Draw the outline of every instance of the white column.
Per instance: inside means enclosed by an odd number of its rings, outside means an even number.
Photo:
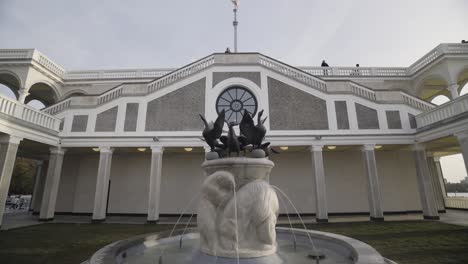
[[[35,178],[34,179],[34,183],[32,197],[31,199],[29,211],[33,211],[34,207],[36,204],[39,198],[40,188],[40,182],[41,174],[43,166],[44,161],[37,161]]]
[[[445,211],[445,205],[444,198],[442,194],[442,191],[439,180],[439,177],[436,164],[435,162],[435,158],[433,156],[429,156],[428,158],[427,156],[427,161],[429,168],[432,183],[433,191],[436,202],[436,204],[438,212],[443,211]]]
[[[367,178],[368,196],[368,200],[370,212],[370,219],[373,221],[383,221],[384,219],[382,204],[381,192],[378,174],[376,161],[374,147],[373,143],[368,145],[364,145],[361,149],[364,162],[365,171]]]
[[[16,158],[17,151],[19,144],[22,139],[20,138],[8,135],[0,136],[0,226],[2,225],[3,217],[5,209],[6,200],[8,195],[9,188],[12,175]]]
[[[467,131],[457,134],[456,135],[457,138],[460,146],[463,158],[465,164],[465,168],[467,172],[467,176],[468,174],[468,131]]]
[[[40,210],[39,221],[49,221],[53,220],[55,211],[56,200],[58,191],[62,168],[64,153],[65,155],[66,150],[60,147],[54,147],[49,149],[51,153],[50,155],[48,168]]]
[[[452,100],[457,98],[459,97],[459,93],[458,91],[459,85],[455,84],[448,86],[448,90],[450,91],[451,97]]]
[[[17,92],[19,93],[18,100],[19,102],[24,103],[26,98],[29,94],[28,90],[24,89],[21,89]]]
[[[444,211],[445,213],[445,200],[446,196],[445,183],[443,177],[443,173],[441,167],[440,161],[440,157],[433,157],[434,173],[434,186],[438,193],[441,205],[439,209]]]
[[[447,196],[446,188],[445,184],[445,180],[444,180],[442,168],[441,169],[440,157],[434,157],[434,161],[436,166],[437,176],[438,176],[439,184],[441,188],[443,198],[445,199]]]
[[[155,223],[159,220],[160,206],[160,192],[162,165],[163,148],[159,146],[151,147],[152,151],[151,162],[150,178],[149,187],[148,215],[147,220],[150,223]]]
[[[313,176],[315,187],[316,214],[316,221],[320,223],[323,222],[328,222],[328,214],[327,203],[326,190],[325,175],[323,161],[323,145],[314,145],[310,147],[312,161],[312,165],[314,172],[314,178]]]
[[[92,222],[100,222],[105,221],[106,217],[107,199],[109,188],[109,183],[113,150],[113,148],[105,147],[100,147],[100,156],[98,170],[97,175],[95,196],[93,213],[92,218]]]
[[[416,169],[418,185],[419,192],[423,213],[425,219],[434,220],[438,220],[439,218],[436,201],[431,180],[430,172],[427,160],[427,154],[426,156],[425,146],[421,144],[416,144],[412,146],[416,165]]]

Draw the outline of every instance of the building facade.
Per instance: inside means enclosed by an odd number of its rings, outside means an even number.
[[[162,215],[190,214],[196,210],[195,204],[189,205],[197,194],[205,176],[200,167],[208,150],[201,137],[203,125],[198,115],[203,114],[209,120],[214,120],[220,110],[224,109],[229,120],[238,122],[244,109],[254,114],[263,109],[266,117],[267,140],[282,153],[269,157],[275,164],[270,181],[288,195],[301,214],[314,215],[325,222],[329,216],[344,214],[364,214],[375,220],[383,220],[386,214],[422,213],[426,219],[436,219],[445,209],[443,178],[439,160],[442,156],[461,152],[468,162],[468,97],[458,95],[468,80],[468,44],[441,44],[409,67],[359,67],[294,67],[258,53],[215,53],[178,69],[150,69],[95,71],[66,71],[36,50],[0,50],[0,83],[7,85],[16,93],[17,101],[0,95],[0,170],[0,214],[3,212],[15,158],[19,156],[38,159],[38,167],[32,205],[40,220],[52,220],[55,214],[89,215],[94,221],[104,221],[107,215],[143,215],[152,223]],[[428,102],[437,95],[448,95],[452,100],[440,107]],[[48,107],[39,111],[24,104],[33,99],[42,100]],[[281,208],[280,214],[293,213],[292,208]]]

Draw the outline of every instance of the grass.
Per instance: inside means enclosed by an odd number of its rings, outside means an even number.
[[[137,225],[115,224],[45,224],[0,232],[0,264],[20,264],[24,263],[33,264],[78,264],[85,260],[99,248],[114,241],[145,233],[154,232],[171,229],[170,225]],[[409,222],[393,222],[373,223],[369,222],[355,223],[338,223],[315,225],[309,225],[312,229],[346,235],[365,242],[373,246],[384,256],[402,264],[464,264],[468,263],[468,228],[436,222],[413,221]]]

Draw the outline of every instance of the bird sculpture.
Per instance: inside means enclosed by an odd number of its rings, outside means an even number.
[[[277,154],[281,153],[270,146],[270,142],[266,142],[266,143],[261,144],[258,148],[263,150],[265,152],[265,156],[269,158],[270,152]]]
[[[214,123],[212,122],[208,123],[204,117],[204,116],[200,114],[201,119],[204,123],[205,127],[202,133],[203,136],[206,142],[210,147],[211,151],[215,151],[215,148],[218,144],[218,139],[220,138],[223,131],[223,128],[225,120],[225,112],[223,109],[219,114],[215,122]]]
[[[252,117],[248,111],[244,110],[243,116],[239,126],[241,134],[246,137],[247,144],[251,144],[255,148],[260,148],[261,145],[266,133],[266,129],[264,123],[268,117],[262,120],[263,110],[258,113],[257,120],[257,125],[255,125]]]
[[[221,140],[224,144],[227,150],[227,152],[226,150],[228,156],[231,156],[232,151],[233,152],[237,153],[237,157],[238,156],[240,155],[241,147],[238,136],[236,134],[233,127],[238,125],[239,124],[232,122],[228,122],[230,123],[227,123],[229,129],[227,137],[223,136],[222,138],[221,136]]]

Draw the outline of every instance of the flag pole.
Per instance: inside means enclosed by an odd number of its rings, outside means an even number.
[[[235,6],[233,10],[234,14],[234,19],[233,23],[234,31],[234,51],[236,54],[238,50],[237,49],[237,27],[238,23],[237,18],[237,6]]]

